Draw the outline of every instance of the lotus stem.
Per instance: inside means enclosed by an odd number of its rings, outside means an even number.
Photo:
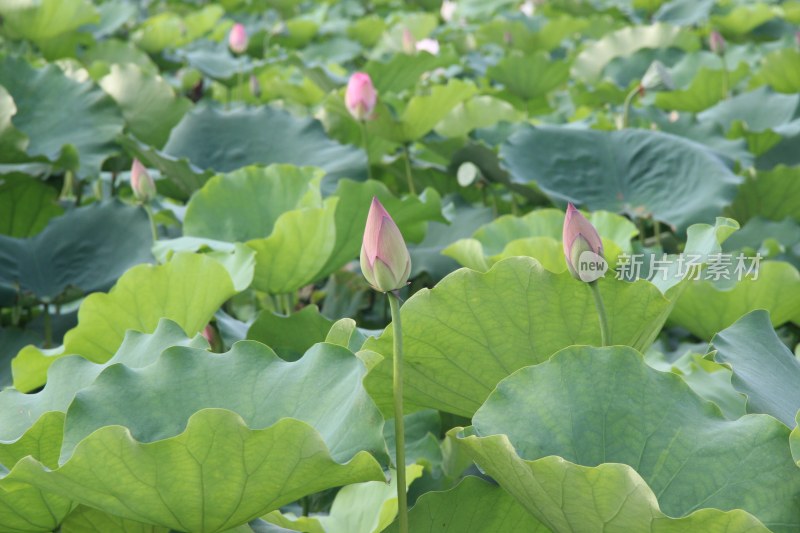
[[[599,317],[601,338],[601,345],[604,347],[609,345],[610,338],[606,312],[597,281],[595,281],[588,283],[591,289],[594,297],[596,309]]]
[[[728,99],[730,92],[730,81],[728,67],[725,58],[724,52],[720,54],[720,59],[722,66],[722,80],[723,84],[722,95],[723,99]]]
[[[404,149],[405,171],[409,189],[411,194],[416,195],[416,191],[414,183],[412,174],[410,157],[409,142],[403,145]]]
[[[629,124],[630,108],[632,104],[633,98],[638,94],[639,90],[639,86],[637,86],[626,96],[623,106],[622,129],[628,128]]]
[[[154,214],[150,205],[148,204],[142,204],[147,214],[149,219],[152,237],[154,244],[158,239],[158,235],[157,226],[155,221]]]
[[[369,155],[368,129],[367,128],[366,121],[360,121],[362,134],[362,140],[364,149],[366,154],[367,162],[367,169],[368,179],[372,180],[373,178]]]
[[[408,533],[408,519],[405,462],[405,443],[403,409],[403,376],[402,329],[400,312],[399,297],[396,292],[387,294],[390,303],[393,332],[394,353],[393,362],[393,389],[395,424],[396,456],[395,460],[397,483],[398,511],[399,529],[400,533]]]

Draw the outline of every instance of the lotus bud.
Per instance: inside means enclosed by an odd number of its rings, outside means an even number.
[[[355,119],[361,121],[371,119],[377,100],[377,94],[369,75],[362,72],[356,72],[351,77],[348,83],[345,96],[345,103],[348,110]]]
[[[426,38],[421,40],[416,43],[416,51],[424,51],[429,53],[433,55],[438,55],[440,48],[439,42],[436,39]]]
[[[412,33],[408,28],[404,28],[402,36],[402,44],[403,52],[410,55],[415,53],[416,47],[416,41]]]
[[[242,54],[247,50],[248,42],[248,37],[244,26],[240,23],[236,23],[231,30],[229,36],[229,46],[232,51],[237,54]]]
[[[709,47],[712,52],[718,55],[723,55],[725,51],[726,44],[724,38],[718,30],[713,30],[709,37]]]
[[[138,159],[134,159],[130,175],[130,184],[136,199],[143,203],[149,203],[156,195],[156,187],[154,182],[147,170]]]
[[[396,290],[405,286],[410,274],[411,263],[409,253],[399,228],[377,198],[373,197],[372,203],[367,218],[360,258],[361,271],[368,282],[376,291],[385,292]]]
[[[588,282],[594,281],[603,275],[608,267],[604,259],[602,241],[597,231],[591,223],[570,203],[567,209],[563,229],[563,249],[568,268],[573,277]]]

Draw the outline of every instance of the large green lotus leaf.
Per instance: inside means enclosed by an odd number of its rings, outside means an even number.
[[[741,35],[747,34],[759,26],[778,16],[778,11],[774,8],[766,3],[758,2],[753,2],[747,4],[736,6],[724,15],[712,16],[711,23],[721,31],[726,34]]]
[[[513,134],[501,147],[501,154],[514,182],[526,184],[532,182],[556,201],[577,203],[593,211],[602,209],[642,217],[650,216],[684,231],[688,225],[712,219],[731,201],[741,180],[716,155],[703,145],[672,135],[654,131],[631,129],[616,131],[583,130],[560,127],[526,127]]]
[[[526,101],[544,97],[553,90],[566,83],[569,76],[569,62],[564,60],[552,61],[545,53],[536,53],[528,56],[520,55],[509,55],[487,70],[487,76],[492,80],[502,85],[506,91]]]
[[[499,260],[516,255],[528,255],[537,259],[547,269],[554,272],[562,272],[566,269],[561,242],[564,219],[564,213],[557,209],[539,209],[520,217],[509,215],[502,216],[476,230],[470,239],[461,239],[443,250],[443,254],[454,258],[462,265],[472,269],[484,271]],[[608,212],[598,211],[587,215],[605,242],[606,256],[612,267],[619,252],[631,253],[631,238],[639,233],[634,224],[624,217]]]
[[[726,98],[726,88],[729,89],[740,81],[750,72],[747,63],[740,63],[736,69],[726,73],[722,69],[701,68],[689,86],[684,89],[658,92],[655,97],[655,105],[663,109],[694,112],[703,111]]]
[[[516,122],[523,119],[523,115],[510,104],[501,99],[486,95],[480,95],[461,103],[452,110],[434,129],[436,133],[444,137],[466,137],[471,131],[481,128],[490,128],[500,122]]]
[[[223,356],[192,348],[175,347],[164,352],[156,363],[137,370],[121,365],[110,366],[73,401],[67,413],[60,468],[44,469],[33,461],[23,461],[19,466],[37,486],[52,488],[55,492],[70,495],[77,501],[131,519],[186,531],[222,531],[246,522],[305,495],[342,484],[384,479],[381,468],[369,452],[387,458],[381,431],[383,420],[360,383],[367,369],[349,350],[332,344],[318,344],[296,363],[285,363],[263,344],[244,340]],[[101,474],[94,467],[97,463],[106,465]],[[169,467],[170,477],[159,475]]]
[[[297,360],[314,344],[325,341],[330,330],[333,325],[333,321],[321,315],[316,305],[308,305],[299,311],[288,316],[280,315],[268,310],[262,310],[247,331],[247,339],[258,341],[270,347],[282,358],[289,361]]]
[[[278,525],[290,531],[299,531],[309,533],[379,533],[385,530],[397,515],[397,479],[395,469],[390,469],[388,474],[390,481],[370,481],[345,486],[337,493],[328,515],[306,516],[297,516],[291,513],[282,513],[275,511],[264,517],[265,521]],[[423,466],[413,463],[406,468],[406,482],[408,487],[423,474]]]
[[[463,447],[531,514],[550,531],[568,533],[575,531],[604,531],[610,533],[626,533],[633,531],[660,533],[680,533],[688,531],[703,531],[723,533],[770,533],[759,520],[741,509],[725,512],[714,509],[699,509],[687,517],[673,518],[663,513],[652,490],[633,468],[622,464],[601,464],[595,467],[579,466],[554,455],[531,461],[520,458],[506,435],[483,437],[468,435],[460,439]]]
[[[800,167],[788,167],[781,165],[770,171],[759,171],[755,177],[747,178],[740,188],[735,200],[728,210],[731,216],[743,223],[754,217],[758,216],[773,220],[782,220],[789,216],[800,222]]]
[[[0,64],[0,82],[14,99],[17,111],[12,120],[15,127],[29,137],[26,153],[32,157],[43,157],[56,164],[75,171],[78,177],[84,178],[98,175],[103,162],[118,150],[112,142],[122,130],[124,123],[120,111],[109,96],[89,82],[79,82],[65,75],[57,66],[49,65],[37,70],[23,59],[7,56]],[[80,161],[72,161],[74,150]]]
[[[199,335],[190,340],[178,325],[167,319],[162,319],[152,335],[129,330],[118,350],[110,360],[105,363],[97,364],[78,356],[69,356],[56,360],[48,370],[48,378],[43,390],[34,394],[24,394],[11,388],[0,392],[0,464],[7,464],[6,458],[10,455],[14,459],[12,464],[34,450],[41,451],[41,443],[33,447],[20,442],[26,439],[32,440],[31,434],[36,433],[32,428],[41,423],[48,415],[65,413],[77,393],[91,384],[106,367],[115,364],[123,364],[134,369],[152,364],[162,352],[171,346],[187,346],[206,349],[209,345]],[[54,460],[48,461],[37,453],[36,458],[48,465],[57,463],[61,447],[62,419],[53,430],[57,436]],[[48,442],[37,437],[35,441]]]
[[[29,238],[42,231],[51,219],[63,213],[62,207],[57,203],[58,193],[54,188],[46,185],[40,181],[21,174],[4,175],[0,181],[0,234],[15,238]]]
[[[79,505],[63,521],[60,528],[60,533],[105,533],[113,531],[128,533],[169,533],[170,529],[134,521],[106,513],[100,510],[85,506]]]
[[[191,106],[190,101],[182,97],[177,97],[169,83],[159,76],[145,71],[135,64],[125,64],[121,65],[111,65],[109,74],[101,79],[98,84],[117,102],[127,123],[128,130],[140,140],[159,149],[165,144],[171,130],[181,119]]]
[[[688,51],[696,50],[699,46],[698,38],[676,26],[658,23],[650,26],[628,26],[607,35],[585,47],[576,57],[572,67],[572,74],[584,82],[593,83],[598,82],[605,66],[613,59],[619,57],[627,57],[644,48],[659,48],[676,47]]]
[[[737,272],[727,271],[719,280],[707,279],[702,279],[686,284],[685,291],[677,301],[669,319],[671,323],[682,326],[698,337],[709,340],[717,333],[728,327],[745,314],[756,309],[765,309],[769,311],[772,323],[776,327],[790,321],[800,324],[800,272],[789,263],[772,261],[761,261],[758,267],[757,277],[752,273],[737,282]],[[743,274],[753,263],[745,257]],[[738,260],[734,254],[731,267],[736,268]]]
[[[157,74],[159,69],[146,53],[138,48],[130,42],[116,39],[106,39],[96,43],[80,55],[80,59],[90,72],[93,73],[98,69],[102,68],[105,73],[109,70],[109,66],[115,64],[135,64],[144,72]]]
[[[672,372],[680,376],[699,396],[716,404],[727,418],[733,420],[740,418],[746,414],[746,396],[738,392],[732,385],[732,372],[728,366],[710,359],[710,354],[701,355],[695,352],[705,350],[689,348],[682,355],[673,361],[668,362],[666,357],[651,348],[645,358],[646,362],[655,369],[666,372]]]
[[[735,122],[742,121],[748,131],[760,132],[776,128],[790,122],[795,118],[800,102],[800,94],[787,95],[773,92],[768,87],[761,87],[753,91],[737,95],[720,103],[700,114],[698,118],[703,121],[713,121],[719,123],[728,131]]]
[[[204,170],[195,166],[186,158],[176,158],[143,143],[129,135],[118,137],[117,141],[131,156],[139,159],[145,166],[157,168],[165,179],[158,180],[157,185],[159,193],[180,200],[188,200],[192,193],[202,187],[214,173],[212,170]]]
[[[25,482],[20,480],[15,467],[11,472],[0,478],[0,525],[5,533],[47,533],[57,530],[60,523],[73,507],[72,501],[67,497],[44,491]]]
[[[193,237],[182,237],[174,239],[158,240],[151,250],[159,263],[167,263],[175,253],[185,252],[202,253],[217,260],[228,271],[236,291],[241,292],[248,288],[253,280],[255,265],[255,251],[241,243],[233,243]]]
[[[15,300],[17,292],[34,295],[38,300],[55,301],[68,289],[84,294],[107,289],[131,266],[151,261],[152,236],[147,215],[143,209],[113,201],[75,209],[51,221],[44,230],[30,238],[22,239],[0,235],[0,302],[9,306]],[[18,204],[15,208],[24,209],[25,204]]]
[[[499,262],[486,273],[462,269],[451,274],[432,289],[421,289],[402,306],[405,376],[405,394],[408,410],[429,407],[470,417],[500,380],[521,367],[542,362],[564,347],[576,344],[600,344],[599,324],[590,288],[567,273],[555,274],[547,271],[535,260],[528,258],[511,258]],[[598,281],[608,313],[611,343],[646,348],[661,328],[670,304],[655,286],[643,280],[632,283],[611,279]],[[391,413],[392,328],[388,327],[379,338],[368,340],[363,349],[380,353],[384,358],[369,374],[365,385],[385,413]]]
[[[250,429],[238,414],[222,409],[205,409],[191,416],[183,434],[168,439],[144,443],[133,440],[127,429],[118,425],[103,427],[79,444],[70,461],[57,470],[47,471],[31,458],[22,460],[17,468],[26,479],[100,508],[126,519],[181,531],[214,532],[227,530],[311,493],[341,485],[384,478],[380,467],[367,452],[361,451],[347,462],[341,463],[332,458],[318,432],[308,424],[291,418],[285,418],[265,429]],[[99,476],[92,471],[98,462],[106,466]],[[170,476],[163,476],[163,471],[170,471]]]
[[[338,144],[327,137],[319,122],[310,118],[297,118],[282,110],[272,107],[240,108],[225,110],[208,105],[200,105],[189,112],[173,130],[164,149],[165,153],[179,158],[186,157],[199,168],[227,172],[252,164],[287,163],[322,167],[330,176],[360,178],[365,172],[365,157],[362,150]]]
[[[364,67],[363,71],[369,74],[379,94],[386,95],[412,89],[416,86],[422,75],[426,72],[457,63],[459,59],[452,47],[444,46],[438,55],[424,54],[411,55],[402,53],[395,54],[386,62],[370,61]]]
[[[452,78],[446,85],[437,85],[432,87],[429,94],[413,96],[397,118],[392,117],[384,107],[384,112],[378,114],[376,119],[368,123],[369,132],[391,141],[399,143],[408,143],[420,139],[431,130],[459,104],[476,94],[477,89],[473,83]]]
[[[553,530],[608,530],[647,531],[654,517],[669,521],[662,514],[684,521],[671,524],[670,531],[711,530],[710,524],[695,528],[693,512],[703,508],[719,529],[732,520],[755,527],[759,524],[740,510],[749,512],[775,531],[791,531],[800,526],[796,503],[800,490],[800,471],[792,467],[787,427],[768,415],[749,415],[734,421],[726,420],[715,405],[700,398],[677,375],[652,370],[635,350],[625,347],[594,348],[576,346],[563,350],[544,363],[518,371],[500,383],[473,418],[474,436],[460,438],[475,460],[534,515]],[[557,505],[576,505],[575,512]],[[601,495],[594,505],[586,502]],[[738,510],[730,515],[719,512]]]
[[[358,256],[361,247],[369,206],[373,197],[377,197],[392,216],[399,228],[406,242],[420,242],[424,237],[429,221],[445,222],[442,215],[441,198],[434,188],[427,188],[418,196],[411,195],[401,199],[393,195],[383,183],[372,180],[360,183],[345,179],[339,181],[335,194],[338,198],[335,217],[336,243],[333,252],[320,272],[322,276],[327,275]]]
[[[184,235],[233,242],[239,242],[266,237],[272,233],[279,216],[288,211],[304,206],[319,206],[319,183],[324,173],[319,169],[284,164],[265,167],[248,167],[210,179],[188,202],[184,222]]]
[[[732,383],[737,390],[747,395],[747,412],[770,414],[790,427],[794,427],[796,414],[800,408],[800,390],[797,386],[800,381],[800,362],[779,338],[772,327],[769,314],[761,309],[745,315],[732,325],[714,336],[711,344],[716,351],[715,360],[730,366],[733,372]]]
[[[800,51],[793,48],[784,47],[765,56],[761,64],[761,68],[757,74],[757,77],[765,82],[775,90],[782,93],[795,93],[800,92]]]
[[[57,466],[62,440],[64,420],[64,412],[49,412],[40,417],[25,435],[13,442],[0,444],[0,525],[4,532],[49,532],[54,530],[73,506],[69,498],[45,491],[19,480],[13,468],[22,457],[32,456],[43,463],[53,467]],[[7,421],[22,413],[15,410],[11,412],[7,411],[5,409],[0,413]]]
[[[66,354],[77,354],[96,362],[105,362],[118,350],[128,329],[146,332],[154,331],[162,317],[175,321],[188,335],[194,335],[203,329],[219,307],[236,292],[227,270],[214,258],[199,254],[179,253],[167,264],[158,266],[140,265],[128,270],[108,293],[92,294],[84,300],[78,312],[78,326],[65,334],[63,346],[54,350],[42,351],[32,346],[25,347],[12,362],[15,388],[26,392],[45,384],[47,368],[58,358]]]
[[[38,43],[42,43],[77,30],[82,26],[99,21],[100,17],[99,12],[90,0],[25,0],[23,1],[7,1],[0,4],[0,14],[3,18],[4,29],[16,38],[27,39]]]
[[[131,36],[137,46],[150,53],[160,52],[166,48],[177,48],[185,45],[211,31],[225,13],[224,9],[218,5],[212,4],[199,9],[191,11],[184,17],[171,12],[161,12],[144,21]]]
[[[273,232],[269,237],[247,241],[247,245],[256,251],[256,264],[253,282],[254,288],[273,294],[291,293],[317,280],[321,275],[320,269],[334,253],[336,240],[335,217],[339,198],[327,198],[321,207],[306,207],[285,212],[276,220]]]
[[[501,487],[474,476],[467,476],[455,487],[446,491],[425,493],[419,498],[409,513],[409,529],[414,532],[427,533],[481,533],[494,532],[515,533],[547,533],[551,531],[535,519],[512,497]],[[399,527],[395,521],[384,533],[399,533]]]

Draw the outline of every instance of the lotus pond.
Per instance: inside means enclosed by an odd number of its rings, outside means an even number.
[[[264,533],[798,532],[800,526],[800,0],[0,0],[0,533]]]

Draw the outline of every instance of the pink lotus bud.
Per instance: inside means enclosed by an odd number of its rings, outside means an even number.
[[[713,30],[709,37],[709,47],[712,52],[718,55],[724,54],[726,44],[724,38],[718,30]]]
[[[402,36],[402,46],[404,53],[411,55],[415,53],[416,47],[416,41],[412,33],[408,28],[404,28]]]
[[[457,8],[456,2],[449,0],[443,0],[440,10],[440,14],[442,18],[445,22],[449,22],[453,17]]]
[[[134,159],[131,170],[130,177],[130,184],[136,199],[143,203],[149,203],[156,195],[156,187],[154,181],[146,169],[138,159]]]
[[[595,280],[603,275],[607,266],[604,259],[602,241],[597,231],[591,223],[570,203],[567,209],[563,229],[563,249],[568,268],[573,277],[580,280],[590,282]]]
[[[421,40],[416,43],[416,51],[424,51],[429,53],[433,55],[438,55],[440,48],[439,42],[436,39],[426,38]]]
[[[389,292],[405,286],[409,277],[411,265],[409,253],[399,228],[377,198],[373,197],[366,224],[360,258],[360,262],[362,273],[371,286],[376,290],[382,292]]]
[[[236,23],[231,30],[229,36],[229,46],[232,51],[237,54],[242,54],[247,50],[248,42],[248,37],[244,26],[240,23]]]
[[[353,117],[357,120],[366,120],[370,119],[377,102],[377,93],[368,74],[361,72],[356,72],[351,77],[348,83],[345,96],[345,103],[348,110]]]

